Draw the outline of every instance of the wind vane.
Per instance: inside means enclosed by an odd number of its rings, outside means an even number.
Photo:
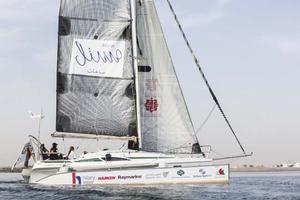
[[[38,124],[39,122],[38,129],[38,140],[40,140],[40,133],[41,121],[44,117],[45,119],[45,116],[42,111],[42,110],[41,108],[41,113],[39,114],[35,114],[31,111],[30,110],[28,111],[30,115],[31,118],[34,119],[38,119]]]

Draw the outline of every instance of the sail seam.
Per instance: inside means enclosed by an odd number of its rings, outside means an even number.
[[[130,22],[133,20],[131,19],[122,19],[118,20],[120,19],[113,20],[105,19],[101,19],[85,18],[73,17],[63,16],[59,16],[62,17],[73,20],[78,20],[87,21],[91,21],[106,22]]]
[[[119,78],[120,77],[101,77],[101,79],[106,79],[121,80],[132,80],[135,78],[133,77],[127,78],[123,77]],[[89,77],[94,78],[98,78],[100,77],[93,76],[83,75],[71,74],[65,73],[61,73],[61,75],[73,76],[78,77]]]

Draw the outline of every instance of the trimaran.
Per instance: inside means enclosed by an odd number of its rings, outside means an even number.
[[[61,0],[59,18],[58,43],[56,132],[52,134],[52,137],[94,139],[124,139],[129,141],[127,150],[105,150],[87,154],[74,160],[42,160],[39,149],[41,143],[31,135],[31,142],[35,160],[32,168],[25,168],[22,173],[25,179],[31,184],[64,185],[147,184],[198,183],[227,183],[229,179],[229,164],[218,164],[201,150],[173,65],[158,17],[153,0]],[[178,20],[171,3],[167,0],[176,21],[199,70],[216,104],[243,151],[242,155],[237,157],[248,156],[241,145],[223,111],[206,78]]]

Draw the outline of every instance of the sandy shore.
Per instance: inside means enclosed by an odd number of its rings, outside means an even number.
[[[296,168],[290,167],[285,168],[281,167],[282,168],[276,167],[245,167],[241,168],[231,168],[231,172],[278,172],[295,171],[300,171],[300,168]]]
[[[10,172],[15,173],[20,173],[22,170],[22,168],[15,168],[12,172],[10,167],[0,167],[0,173],[6,173]]]

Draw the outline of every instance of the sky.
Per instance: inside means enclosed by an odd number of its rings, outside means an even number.
[[[232,124],[240,140],[247,152],[255,152],[251,158],[232,160],[232,164],[260,164],[271,165],[283,162],[300,161],[299,151],[300,131],[299,115],[300,111],[300,29],[299,23],[300,17],[300,2],[296,0],[283,1],[279,0],[253,0],[249,1],[229,0],[171,0],[178,16],[205,73],[225,112]],[[59,0],[11,0],[9,1],[0,1],[0,94],[0,131],[1,135],[0,144],[0,166],[10,166],[18,156],[28,138],[29,134],[37,135],[38,121],[30,118],[29,110],[38,113],[42,109],[45,116],[41,125],[41,138],[48,146],[54,141],[60,142],[62,150],[67,150],[61,141],[50,137],[55,129],[57,29],[59,4]],[[195,127],[199,128],[214,105],[201,77],[183,40],[165,0],[155,0],[163,28],[175,66]],[[211,144],[215,155],[238,155],[242,153],[217,109],[215,109],[211,116],[198,135],[201,144]],[[80,141],[76,141],[76,145],[92,146],[90,142],[84,144]],[[109,146],[105,141],[93,145]]]

